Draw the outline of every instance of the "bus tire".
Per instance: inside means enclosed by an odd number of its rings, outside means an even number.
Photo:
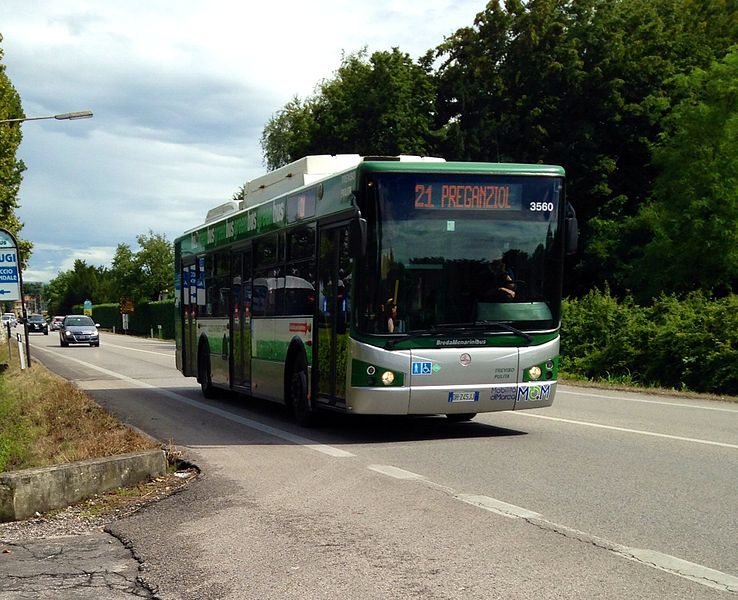
[[[304,355],[300,355],[293,361],[288,380],[288,401],[293,415],[297,423],[304,427],[309,427],[315,424],[315,413],[313,410],[308,397],[308,389],[307,362]]]
[[[198,364],[197,379],[201,386],[202,395],[207,399],[214,399],[217,395],[211,379],[210,359],[207,344],[201,344],[198,353]]]
[[[446,414],[447,419],[452,423],[467,422],[472,420],[476,417],[477,413],[454,413],[450,414]]]

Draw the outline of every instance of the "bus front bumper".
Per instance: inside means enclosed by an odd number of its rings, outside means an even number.
[[[475,413],[529,409],[546,407],[552,404],[557,385],[556,381],[516,383],[488,386],[477,386],[427,387],[363,388],[351,387],[350,392],[350,399],[346,406],[349,413],[360,414],[409,415]]]

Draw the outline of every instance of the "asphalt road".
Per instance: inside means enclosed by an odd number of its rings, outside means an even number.
[[[101,403],[124,420],[165,441],[173,442],[204,470],[198,482],[172,498],[115,525],[116,534],[128,541],[145,566],[144,578],[164,598],[439,598],[724,598],[738,596],[738,404],[561,386],[553,406],[542,410],[479,415],[473,423],[451,424],[442,417],[404,419],[330,416],[321,428],[306,430],[294,425],[279,406],[241,398],[204,402],[194,379],[184,378],[174,369],[173,344],[104,334],[100,348],[59,346],[57,335],[31,337],[33,357],[90,392]]]

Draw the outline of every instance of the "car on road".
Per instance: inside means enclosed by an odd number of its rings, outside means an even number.
[[[11,327],[15,327],[17,324],[17,319],[15,313],[4,313],[2,316],[2,325],[5,326],[9,323]]]
[[[29,334],[35,332],[42,333],[45,335],[49,335],[49,327],[47,322],[43,316],[39,314],[31,314],[28,318],[27,324]]]
[[[100,341],[98,329],[99,325],[94,322],[92,318],[86,315],[67,315],[64,319],[59,330],[60,340],[60,344],[63,348],[71,344],[88,344],[91,346],[100,346]]]
[[[55,316],[52,318],[51,325],[51,329],[54,330],[59,330],[61,326],[62,321],[64,320],[64,316]]]

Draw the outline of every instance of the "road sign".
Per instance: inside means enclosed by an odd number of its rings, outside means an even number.
[[[15,240],[10,233],[0,228],[0,301],[15,301],[21,299],[20,286],[20,280],[18,258],[18,252]]]
[[[123,314],[132,314],[134,311],[134,304],[132,299],[128,298],[121,298],[119,306],[120,306],[120,312]]]

